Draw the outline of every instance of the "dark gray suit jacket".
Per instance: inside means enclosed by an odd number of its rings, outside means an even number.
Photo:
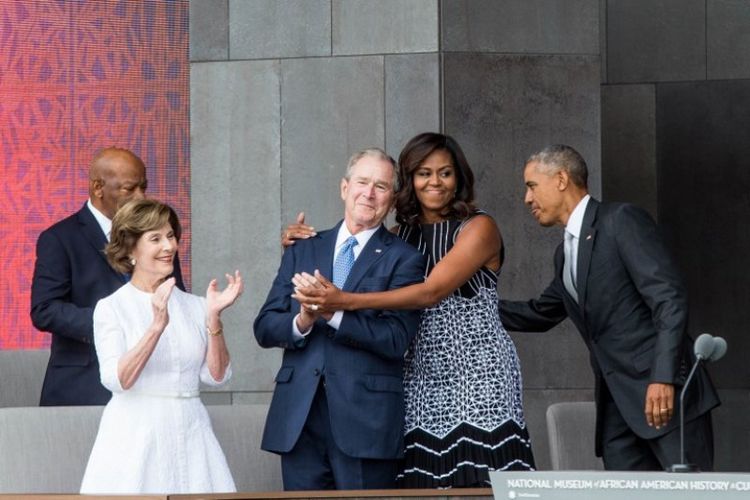
[[[563,285],[562,276],[564,256],[562,243],[556,250],[554,258],[555,277],[539,298],[525,302],[500,301],[501,320],[507,329],[515,331],[546,331],[568,317],[573,321],[590,351],[590,358],[596,381],[598,411],[601,401],[599,387],[605,382],[618,408],[632,430],[642,438],[651,439],[673,430],[680,422],[676,417],[660,429],[648,427],[644,414],[646,387],[653,382],[668,383],[676,385],[676,399],[694,361],[693,341],[686,333],[688,307],[686,293],[678,269],[669,254],[653,220],[645,211],[629,204],[601,203],[592,198],[586,208],[579,241],[576,283],[580,302],[575,302]],[[687,393],[685,401],[685,416],[688,421],[708,411],[720,403],[706,371],[700,368]],[[597,431],[607,424],[597,417]],[[597,449],[601,444],[597,432]],[[679,411],[676,400],[675,415]]]

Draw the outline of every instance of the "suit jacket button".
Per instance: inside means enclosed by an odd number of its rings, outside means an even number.
[[[319,369],[315,368],[313,371],[315,377],[316,375],[316,377],[320,375],[320,373],[321,373]]]

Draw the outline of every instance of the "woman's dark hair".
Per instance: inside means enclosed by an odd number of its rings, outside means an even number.
[[[114,269],[121,273],[132,273],[134,267],[130,260],[130,254],[143,234],[149,231],[157,230],[169,223],[177,240],[181,238],[181,226],[174,210],[169,206],[153,199],[136,199],[128,202],[118,209],[113,219],[109,243],[104,250],[108,260]]]
[[[419,218],[422,212],[420,204],[414,191],[413,182],[414,173],[433,152],[440,150],[448,152],[451,157],[455,171],[457,186],[455,196],[443,215],[447,218],[458,219],[463,219],[475,212],[473,187],[474,181],[474,176],[461,148],[453,138],[444,134],[428,132],[415,136],[406,144],[399,157],[399,180],[400,190],[396,196],[395,205],[397,223],[409,225],[419,224]]]

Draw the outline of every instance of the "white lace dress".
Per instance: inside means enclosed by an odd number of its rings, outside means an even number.
[[[82,482],[81,493],[106,494],[144,494],[232,492],[236,489],[224,455],[214,434],[208,414],[199,397],[199,381],[212,385],[223,384],[231,375],[231,367],[227,368],[224,380],[216,381],[210,375],[205,361],[207,345],[205,299],[174,289],[168,303],[169,323],[136,383],[128,390],[123,390],[117,376],[117,366],[119,358],[140,340],[152,321],[151,294],[140,291],[131,284],[126,284],[113,294],[99,301],[94,312],[94,334],[102,382],[114,395],[103,411],[98,434]]]

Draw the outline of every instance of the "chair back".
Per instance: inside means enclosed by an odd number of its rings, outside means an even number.
[[[603,470],[603,464],[601,459],[595,456],[595,437],[596,411],[594,402],[564,402],[552,404],[548,408],[546,414],[547,428],[549,441],[551,465],[553,470]]]
[[[0,409],[0,477],[0,493],[78,493],[81,481],[96,435],[103,406],[78,406],[74,407],[24,407]]]
[[[78,493],[87,462],[99,427],[103,406],[77,406],[73,407],[34,407],[0,408],[0,493]],[[268,408],[267,404],[221,405],[207,407],[215,434],[224,452],[239,491],[282,491],[280,460],[279,456],[259,449]]]
[[[0,408],[9,407],[15,407],[38,406],[43,382],[49,357],[49,349],[44,350],[0,350]]]

